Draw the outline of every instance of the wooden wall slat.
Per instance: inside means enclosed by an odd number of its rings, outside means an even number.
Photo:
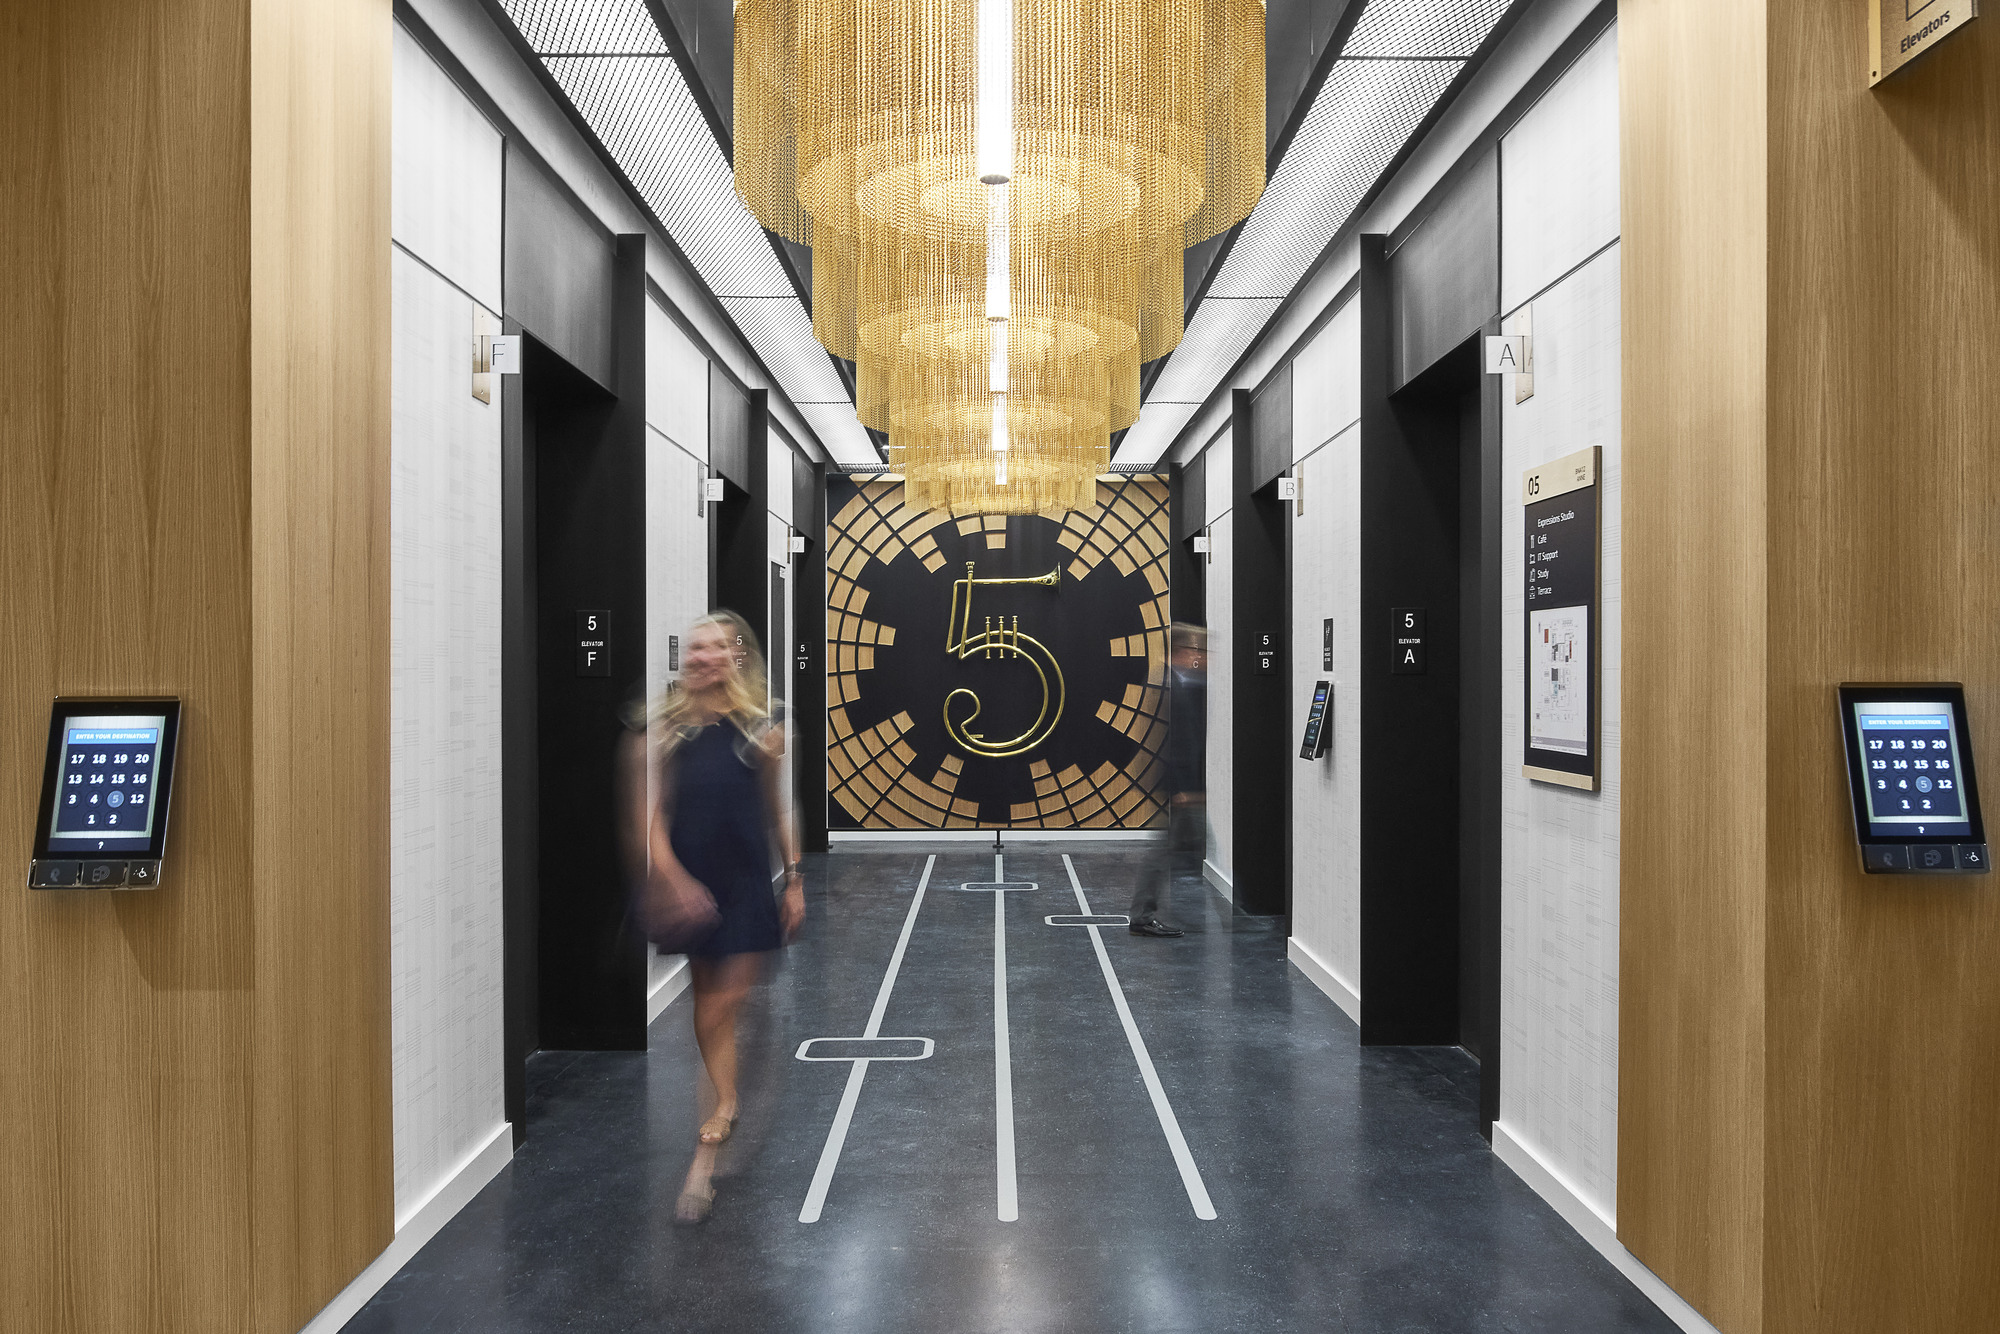
[[[1625,421],[1628,500],[1622,897],[1619,1233],[1630,1249],[1726,1331],[1971,1331],[1991,1328],[2000,1290],[2000,888],[1991,881],[1865,877],[1857,866],[1833,692],[1841,680],[1963,680],[1979,749],[2000,748],[2000,455],[1991,442],[2000,399],[2000,248],[1990,184],[2000,173],[2000,29],[1975,25],[1875,91],[1866,87],[1866,0],[1766,0],[1753,6],[1642,1],[1621,6],[1624,159]]]
[[[252,0],[251,224],[252,518],[248,558],[255,573],[253,608],[257,1019],[253,1052],[252,1214],[259,1330],[295,1331],[365,1267],[393,1236],[389,983],[389,727],[390,83],[392,19],[390,0]]]
[[[1764,929],[1766,661],[1765,282],[1765,87],[1761,0],[1632,0],[1620,6],[1624,538],[1620,913],[1618,1235],[1628,1248],[1727,1334],[1761,1330],[1764,1132]]]
[[[10,278],[7,319],[0,321],[0,569],[0,848],[0,1114],[12,1151],[0,1194],[0,1330],[226,1333],[294,1330],[386,1244],[393,1224],[388,1122],[386,877],[387,75],[391,27],[388,3],[179,0],[146,9],[82,0],[10,9],[0,55],[0,254]],[[22,887],[52,695],[120,691],[177,693],[187,700],[169,860],[161,891],[127,896],[31,893]],[[316,627],[273,658],[268,630],[289,617]],[[252,66],[264,99],[261,150],[252,152]],[[277,1173],[291,1228],[266,1209]],[[253,199],[295,201],[253,222]]]
[[[1833,688],[1840,680],[1963,680],[1979,758],[2000,776],[2000,484],[2000,229],[1993,204],[2000,173],[2000,28],[1989,16],[1871,92],[1866,83],[1866,0],[1772,0],[1770,76],[1770,592],[1769,1099],[1766,1328],[1788,1334],[1839,1326],[1872,1331],[1980,1331],[2000,1323],[2000,936],[2000,885],[1992,879],[1938,881],[1864,876],[1855,860],[1842,759],[1832,741]],[[1986,808],[2000,817],[2000,786],[1988,778]]]

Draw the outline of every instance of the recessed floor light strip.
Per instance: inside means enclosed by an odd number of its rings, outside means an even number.
[[[837,1168],[870,1061],[864,1058],[855,1060],[798,1220],[808,1224],[820,1219],[830,1184]],[[936,861],[933,855],[927,858],[920,881],[880,987],[863,1036],[871,1039],[877,1037]]]
[[[1195,1216],[1204,1220],[1215,1220],[1217,1213],[1164,1090],[1145,1043],[1140,1034],[1101,937],[1101,927],[1092,924],[1086,927],[1116,1010],[1162,1130],[1174,1158]],[[1063,861],[1070,877],[1081,914],[1089,915],[1093,912],[1069,854],[1063,854]]]

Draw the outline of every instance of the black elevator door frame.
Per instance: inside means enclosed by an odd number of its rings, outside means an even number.
[[[517,1146],[526,1134],[526,1060],[541,1048],[644,1049],[647,950],[626,919],[628,871],[620,841],[617,760],[627,710],[643,693],[645,677],[645,236],[615,238],[611,305],[612,385],[583,372],[512,316],[503,327],[524,337],[523,373],[508,377],[503,394],[502,538],[503,1098]],[[579,671],[577,611],[609,612],[610,677]]]
[[[1361,984],[1364,1045],[1461,1045],[1481,1060],[1481,1129],[1490,1136],[1499,1096],[1500,739],[1500,404],[1497,378],[1481,374],[1479,338],[1498,326],[1490,322],[1400,388],[1394,381],[1396,335],[1384,238],[1363,237],[1362,300],[1362,723]],[[1399,674],[1394,668],[1392,615],[1399,609],[1423,609],[1426,665],[1422,674]]]

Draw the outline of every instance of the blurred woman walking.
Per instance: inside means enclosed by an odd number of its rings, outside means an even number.
[[[766,704],[764,667],[753,630],[735,613],[719,610],[696,621],[688,631],[681,680],[648,708],[647,748],[653,783],[638,785],[644,833],[645,875],[637,913],[644,932],[664,952],[687,954],[690,960],[696,1037],[710,1086],[694,1159],[676,1206],[677,1221],[700,1222],[711,1212],[716,1149],[732,1135],[738,1116],[736,1024],[738,1013],[766,958],[797,931],[806,911],[795,833],[782,783],[783,726],[772,719]],[[782,895],[773,894],[773,869],[780,861],[786,869]]]

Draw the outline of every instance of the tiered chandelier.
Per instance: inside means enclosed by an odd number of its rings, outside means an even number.
[[[1108,465],[1109,436],[1137,418],[1140,364],[1173,350],[1184,334],[1183,249],[1244,219],[1263,190],[1265,157],[1264,10],[1261,0],[740,0],[735,12],[735,178],[737,191],[765,228],[812,249],[813,331],[830,352],[856,363],[859,418],[888,435],[891,464],[906,476],[908,505],[967,513],[1050,513],[1092,504],[1095,476]]]

